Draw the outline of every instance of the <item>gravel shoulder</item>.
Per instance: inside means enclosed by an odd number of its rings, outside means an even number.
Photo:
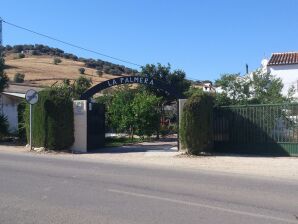
[[[45,154],[52,157],[77,159],[95,162],[109,162],[147,166],[159,166],[169,168],[199,170],[222,172],[226,173],[248,175],[275,178],[282,178],[294,180],[298,180],[298,157],[262,157],[246,156],[232,155],[204,156],[192,157],[184,155],[182,152],[177,152],[176,142],[155,142],[153,143],[145,143],[128,146],[117,147],[113,148],[108,148],[91,153],[83,154],[53,153],[41,153],[29,152],[29,149],[21,146],[8,146],[0,145],[0,152],[9,152],[37,154]]]

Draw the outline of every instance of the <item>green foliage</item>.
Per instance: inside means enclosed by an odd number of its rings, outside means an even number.
[[[136,92],[136,90],[129,89],[129,87],[122,87],[117,90],[110,101],[109,103],[106,97],[106,104],[108,115],[108,122],[116,131],[129,133],[132,137],[134,133],[142,136],[146,135],[149,136],[158,131],[159,127],[160,115],[159,107],[160,99],[154,95],[145,91]]]
[[[212,150],[213,144],[213,126],[212,122],[213,101],[213,97],[209,94],[204,94],[199,96],[195,95],[189,98],[186,102],[183,109],[181,126],[180,127],[180,135],[182,146],[186,149],[189,154],[198,154],[201,152],[207,152]]]
[[[223,92],[222,94],[220,93],[216,95],[218,95],[216,100],[218,105],[225,105],[230,103],[235,104],[247,104],[248,100],[250,96],[250,88],[251,82],[249,77],[247,76],[242,76],[241,77],[239,73],[237,74],[226,74],[222,75],[220,79],[216,80],[215,84],[216,86],[220,86]]]
[[[5,61],[3,55],[2,49],[0,49],[0,92],[3,92],[4,89],[8,87],[8,83],[9,79],[5,72],[4,73],[5,65]]]
[[[79,99],[79,98],[84,92],[90,88],[92,84],[92,80],[84,77],[82,76],[80,76],[76,81],[73,86],[73,97],[77,99]]]
[[[283,84],[281,79],[280,78],[276,78],[272,75],[269,73],[262,73],[261,70],[258,70],[253,73],[252,82],[253,91],[252,96],[252,100],[251,100],[254,104],[256,103],[261,104],[278,103],[282,103],[286,101],[286,99],[282,94]]]
[[[18,105],[17,109],[18,113],[18,136],[20,140],[20,141],[25,142],[26,140],[26,129],[25,116],[26,102],[24,101],[19,104]]]
[[[185,92],[185,96],[188,97],[195,96],[193,95],[200,96],[204,94],[204,91],[200,88],[198,88],[191,86],[188,91]]]
[[[73,108],[73,104],[68,91],[64,88],[58,87],[47,89],[39,92],[39,99],[38,103],[32,106],[32,111],[33,115],[32,126],[33,146],[38,147],[44,147],[48,149],[57,150],[61,150],[69,148],[73,144],[74,140],[74,125]],[[29,121],[29,106],[27,103],[25,114],[25,118],[27,130],[27,135],[28,137],[29,127],[28,123]]]
[[[16,83],[23,83],[24,82],[25,74],[21,73],[16,73],[14,76],[13,82],[14,81]]]
[[[53,63],[56,65],[61,63],[62,61],[60,58],[56,57],[53,58]]]
[[[8,135],[8,128],[9,126],[7,118],[4,114],[0,114],[0,140],[4,139],[2,138]]]
[[[134,132],[134,116],[132,108],[132,104],[134,96],[134,91],[128,88],[129,87],[125,87],[121,88],[121,86],[115,93],[110,104],[107,109],[108,114],[107,115],[109,122],[114,129],[118,132],[127,132],[131,134],[131,136]]]
[[[19,53],[17,56],[18,60],[19,59],[25,58],[25,54],[23,53]]]
[[[78,70],[80,74],[84,74],[85,72],[85,68],[81,68],[83,67],[79,68]]]
[[[161,81],[170,86],[175,91],[183,96],[185,92],[189,89],[191,82],[186,79],[186,75],[184,71],[180,70],[177,70],[171,71],[171,67],[169,63],[167,66],[164,66],[159,63],[156,65],[152,64],[148,64],[142,67],[141,74],[142,75],[148,77],[157,79]],[[169,95],[164,91],[161,89],[157,89],[153,87],[149,86],[144,86],[143,88],[155,94],[156,96],[161,97],[166,101],[171,101],[175,99],[175,97]]]
[[[139,92],[135,94],[132,104],[132,111],[134,115],[135,125],[134,123],[135,129],[135,133],[140,136],[150,136],[154,133],[159,129],[160,121],[160,109],[159,111],[160,98],[159,98],[152,94],[145,92]]]
[[[102,77],[103,76],[103,72],[100,70],[96,70],[96,75],[99,75],[97,76]]]
[[[79,77],[79,78],[75,80],[76,81],[71,84],[71,83],[69,79],[64,79],[61,86],[57,86],[65,90],[64,92],[68,94],[71,97],[75,99],[79,99],[82,94],[88,89],[90,88],[92,84],[92,80],[82,76]]]
[[[223,91],[216,94],[216,105],[235,105],[258,104],[281,103],[293,100],[292,99],[291,96],[292,93],[290,93],[288,98],[282,95],[283,84],[281,79],[275,77],[269,73],[265,73],[258,69],[249,76],[240,76],[240,74],[228,74],[222,75],[220,79],[216,80],[215,85],[221,88]]]

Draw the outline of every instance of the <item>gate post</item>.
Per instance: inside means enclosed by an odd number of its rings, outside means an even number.
[[[86,153],[87,151],[87,104],[88,104],[87,100],[74,100],[73,102],[74,116],[74,143],[72,147],[71,146],[72,151],[77,152]]]

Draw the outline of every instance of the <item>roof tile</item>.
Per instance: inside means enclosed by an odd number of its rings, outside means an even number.
[[[287,52],[283,53],[273,53],[268,63],[268,65],[283,65],[294,64],[298,64],[298,52]]]

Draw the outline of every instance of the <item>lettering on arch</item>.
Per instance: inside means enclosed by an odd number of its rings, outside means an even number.
[[[164,91],[178,99],[181,98],[179,94],[173,89],[168,85],[159,80],[148,77],[138,76],[122,76],[124,77],[120,77],[104,81],[92,87],[85,92],[81,95],[80,99],[84,100],[88,100],[89,99],[95,94],[103,90],[114,86],[126,84],[139,84],[151,86],[155,88],[164,90]]]

